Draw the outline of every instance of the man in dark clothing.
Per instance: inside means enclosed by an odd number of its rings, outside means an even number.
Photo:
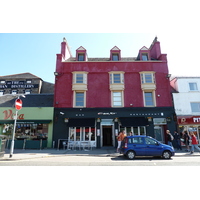
[[[166,129],[167,137],[167,143],[169,146],[173,146],[172,143],[172,137],[173,137],[168,129],[167,131]]]
[[[176,146],[177,150],[180,150],[178,149],[182,150],[181,144],[180,137],[179,133],[176,131],[174,131],[174,139]]]

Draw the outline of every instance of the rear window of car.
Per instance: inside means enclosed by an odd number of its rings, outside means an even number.
[[[142,144],[143,142],[141,137],[136,137],[134,138],[129,138],[128,143],[133,144]]]

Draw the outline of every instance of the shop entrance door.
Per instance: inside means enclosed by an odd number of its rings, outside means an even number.
[[[102,127],[103,133],[103,146],[112,146],[112,126],[104,126]]]
[[[164,140],[163,137],[164,139],[163,134],[163,127],[161,126],[154,126],[154,135],[155,139],[156,139],[161,142],[164,143]]]

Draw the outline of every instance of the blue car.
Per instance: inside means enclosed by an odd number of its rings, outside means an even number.
[[[172,146],[166,145],[149,136],[141,135],[133,136],[126,136],[122,142],[121,151],[122,154],[130,159],[134,159],[137,156],[160,156],[165,159],[170,159],[172,155],[173,157],[175,154],[174,148]]]

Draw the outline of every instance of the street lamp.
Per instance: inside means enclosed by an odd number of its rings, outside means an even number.
[[[14,147],[14,140],[15,136],[16,124],[18,112],[22,107],[22,99],[21,101],[20,96],[24,97],[25,99],[25,96],[21,94],[18,94],[20,95],[16,95],[18,96],[15,102],[16,113],[14,117],[14,123],[13,132],[11,145],[10,152],[10,158],[12,158]]]

